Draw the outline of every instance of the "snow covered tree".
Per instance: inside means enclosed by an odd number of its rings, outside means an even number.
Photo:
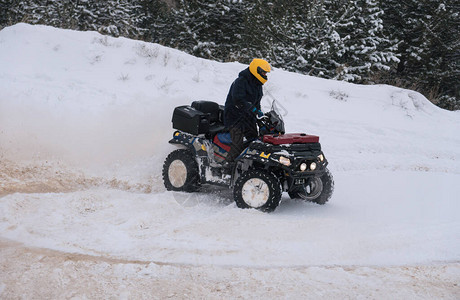
[[[145,0],[141,0],[139,3],[140,8],[139,17],[140,15],[139,26],[143,32],[143,40],[150,42],[154,42],[166,45],[172,45],[170,42],[176,34],[173,25],[175,22],[171,12],[170,11],[164,1],[156,0],[151,1]]]
[[[142,17],[142,12],[137,0],[111,0],[107,1],[67,0],[61,1],[35,0],[17,1],[11,0],[9,1],[4,1],[7,8],[8,15],[2,18],[12,19],[11,15],[14,15],[14,22],[23,21],[33,24],[44,24],[57,27],[81,30],[94,30],[115,36],[127,36],[135,38],[142,34],[142,30],[138,26]]]
[[[18,22],[22,22],[39,23],[45,13],[45,11],[41,8],[43,4],[37,3],[39,1],[29,1],[9,0],[0,1],[0,6],[1,10],[0,19],[2,26],[14,24]]]
[[[254,36],[256,52],[262,56],[266,56],[276,65],[295,71],[323,77],[351,81],[365,81],[374,70],[388,69],[392,61],[397,61],[390,42],[383,34],[383,29],[381,17],[382,11],[374,1],[368,0],[356,0],[352,1],[338,0],[319,0],[290,2],[275,0],[268,2],[260,0],[254,2],[248,24],[255,24],[247,37],[248,41]],[[257,35],[264,37],[257,40]]]
[[[334,63],[337,66],[335,78],[350,81],[367,81],[370,76],[374,71],[389,70],[391,65],[399,60],[396,56],[396,45],[392,44],[388,38],[384,35],[382,15],[383,11],[375,0],[357,0],[355,1],[331,1],[327,6],[327,10],[331,12],[340,12],[331,19],[337,29],[336,31],[340,38],[340,51],[333,56],[335,60]]]
[[[177,36],[171,42],[181,49],[193,54],[201,57],[210,58],[223,61],[234,60],[239,56],[239,48],[241,45],[241,33],[243,26],[243,17],[245,12],[241,0],[220,0],[216,1],[206,0],[180,0],[174,12],[176,19],[176,30]]]
[[[80,30],[93,30],[114,36],[125,36],[134,38],[138,38],[142,35],[142,31],[138,26],[142,17],[141,12],[141,7],[138,3],[138,1],[128,0],[91,1],[70,1],[56,1],[55,8],[56,14],[59,15],[61,20],[67,20],[68,21],[60,26],[70,28],[74,28]]]
[[[144,17],[142,7],[138,1],[134,0],[110,0],[108,1],[92,1],[94,6],[89,6],[92,14],[95,17],[94,24],[89,26],[102,33],[107,33],[114,36],[122,36],[134,38],[141,38],[146,29],[139,27]]]
[[[458,78],[460,78],[460,68],[459,64],[460,56],[460,6],[457,1],[451,0],[436,1],[432,0],[407,0],[402,2],[394,0],[386,0],[381,3],[385,11],[384,22],[386,30],[391,37],[398,41],[398,50],[400,61],[397,68],[389,75],[402,86],[418,90],[442,107],[450,109],[457,109],[460,105],[460,84]]]
[[[17,8],[18,6],[18,2],[20,1],[14,0],[0,0],[0,29],[4,26],[6,26],[14,24],[21,21],[22,16],[18,10]]]
[[[252,47],[257,56],[266,57],[275,65],[289,70],[321,76],[330,77],[327,61],[336,45],[336,35],[331,34],[334,30],[327,14],[323,1],[319,0],[292,2],[277,0],[267,2],[259,0],[253,2],[250,14],[246,23],[250,25],[244,38]]]

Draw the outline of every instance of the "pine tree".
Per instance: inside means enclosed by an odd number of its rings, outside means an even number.
[[[434,101],[441,100],[440,106],[451,109],[460,106],[459,86],[460,70],[459,64],[460,42],[460,20],[459,16],[460,6],[455,0],[444,0],[440,1],[428,0],[407,0],[403,2],[393,0],[381,1],[385,11],[384,24],[388,33],[393,39],[398,40],[398,52],[401,59],[396,69],[391,75],[402,86],[419,90]]]
[[[146,0],[141,0],[139,3],[139,14],[140,16],[138,26],[143,32],[143,40],[150,42],[160,43],[164,45],[173,46],[171,42],[175,35],[174,26],[175,21],[172,14],[164,2],[159,0],[148,1]]]
[[[197,56],[224,61],[233,60],[239,57],[239,47],[241,47],[241,34],[243,23],[244,10],[241,1],[223,0],[214,1],[208,0],[180,0],[175,11],[177,37],[170,42],[176,44],[178,48],[182,49]]]
[[[334,57],[337,57],[336,66],[338,67],[335,78],[350,81],[355,81],[360,82],[368,80],[373,72],[383,70],[388,71],[393,63],[399,61],[396,55],[396,45],[392,44],[389,38],[386,37],[383,31],[383,21],[382,19],[383,11],[375,0],[358,0],[354,1],[331,1],[332,6],[327,7],[329,12],[341,12],[331,19],[339,24],[337,31],[342,40],[341,51]],[[342,4],[342,7],[333,7],[337,4]]]
[[[44,7],[46,1],[29,1],[8,0],[0,2],[1,13],[0,16],[1,24],[5,26],[14,24],[18,22],[41,23],[46,23],[41,21],[46,13]]]
[[[108,34],[115,36],[126,36],[135,38],[141,35],[143,31],[138,26],[143,15],[139,4],[134,0],[85,1],[76,1],[68,0],[60,1],[38,0],[33,0],[19,1],[12,0],[8,1],[2,1],[2,5],[6,7],[4,16],[0,19],[2,23],[15,23],[20,21],[24,21],[33,24],[44,24],[56,27],[80,30],[93,30]]]
[[[323,13],[325,11],[321,1],[317,0],[309,1],[291,2],[276,0],[267,3],[261,0],[253,1],[246,23],[250,25],[245,35],[245,39],[255,55],[269,59],[273,65],[289,70],[321,76],[327,76],[328,69],[324,64],[323,58],[327,56],[331,50],[329,21]]]
[[[387,69],[397,59],[392,50],[390,41],[384,36],[381,17],[382,11],[373,0],[357,0],[353,1],[337,0],[320,0],[293,2],[274,0],[269,3],[259,0],[252,6],[253,13],[248,23],[256,25],[251,34],[263,36],[263,39],[254,39],[257,54],[269,57],[274,64],[290,70],[322,77],[351,81],[364,81],[368,79],[374,70]],[[252,36],[247,36],[248,41]]]
[[[22,14],[19,6],[21,1],[17,0],[0,0],[0,29],[5,26],[7,26],[23,21],[24,14]]]
[[[139,38],[143,36],[145,29],[139,27],[144,15],[139,1],[127,0],[111,0],[107,1],[97,1],[92,5],[90,6],[91,12],[96,18],[93,24],[92,28],[102,33],[106,33],[115,36],[123,36],[133,38]]]

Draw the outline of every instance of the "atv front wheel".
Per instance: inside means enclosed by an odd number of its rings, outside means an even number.
[[[234,189],[234,199],[238,208],[254,208],[266,212],[270,212],[276,209],[280,202],[281,198],[281,186],[279,180],[273,173],[263,170],[250,170],[243,174],[236,182]]]
[[[334,187],[334,183],[332,175],[328,169],[326,169],[324,174],[319,177],[314,177],[309,180],[306,186],[289,192],[288,193],[291,199],[301,199],[312,202],[322,205],[328,201],[332,195]]]
[[[172,191],[179,191],[192,192],[197,190],[199,186],[199,172],[197,163],[192,153],[187,149],[178,149],[169,154],[164,163],[162,172],[164,184],[167,190]]]

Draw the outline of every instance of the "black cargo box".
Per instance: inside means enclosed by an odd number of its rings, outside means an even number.
[[[197,110],[195,108],[185,105],[187,106],[182,106],[176,107],[174,111],[172,120],[173,128],[195,135],[208,133],[210,125],[210,115]]]

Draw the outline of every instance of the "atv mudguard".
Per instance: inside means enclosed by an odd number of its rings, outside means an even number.
[[[173,135],[173,139],[172,139],[168,142],[171,144],[182,145],[187,147],[194,155],[199,156],[207,156],[207,150],[205,144],[205,139],[200,137],[199,137],[179,131],[176,131]]]

